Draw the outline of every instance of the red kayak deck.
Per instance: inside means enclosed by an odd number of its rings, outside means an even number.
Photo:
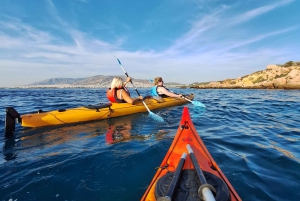
[[[155,198],[156,189],[157,191],[156,186],[160,178],[170,172],[174,172],[178,164],[183,153],[188,153],[187,149],[185,145],[189,144],[193,150],[199,165],[202,170],[208,175],[213,174],[212,176],[217,177],[223,181],[224,185],[228,187],[228,197],[230,193],[230,198],[226,199],[234,201],[237,200],[241,200],[241,199],[219,167],[210,154],[206,147],[202,141],[195,128],[192,121],[187,107],[184,107],[182,116],[177,133],[167,153],[153,179],[147,189],[141,200],[144,201],[156,201],[157,194]],[[195,170],[189,154],[187,154],[186,160],[182,169],[185,170]],[[221,200],[217,197],[223,197],[223,192],[219,193],[218,190],[214,195],[217,200]],[[199,197],[194,200],[200,200]],[[209,183],[209,180],[206,181]]]

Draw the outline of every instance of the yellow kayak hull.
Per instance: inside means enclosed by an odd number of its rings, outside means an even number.
[[[25,127],[38,127],[54,125],[58,125],[90,121],[99,120],[127,115],[137,113],[144,112],[148,112],[142,100],[134,105],[126,103],[114,103],[109,107],[102,108],[98,109],[90,109],[86,107],[71,108],[64,110],[56,110],[48,112],[43,112],[30,114],[26,114],[21,116],[21,125]],[[173,98],[169,97],[167,98],[163,98],[163,101],[158,101],[154,99],[149,99],[143,100],[147,106],[151,111],[157,109],[181,105],[189,102],[182,98]],[[193,100],[194,96],[192,93],[191,95],[187,96],[188,99]]]

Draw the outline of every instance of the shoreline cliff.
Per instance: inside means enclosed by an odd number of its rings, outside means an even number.
[[[241,77],[234,79],[228,79],[221,81],[216,81],[208,83],[203,83],[193,84],[188,87],[192,88],[203,89],[209,89],[207,88],[214,89],[300,89],[300,62],[288,62],[283,65],[268,65],[265,70],[260,71]]]

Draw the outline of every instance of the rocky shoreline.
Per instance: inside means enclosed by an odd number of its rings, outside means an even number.
[[[300,65],[285,66],[275,65],[268,65],[265,70],[259,71],[246,76],[235,79],[227,79],[223,81],[219,81],[207,83],[203,83],[195,84],[189,86],[190,88],[203,89],[300,89]]]

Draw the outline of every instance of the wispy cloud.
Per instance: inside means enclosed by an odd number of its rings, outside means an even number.
[[[27,73],[23,69],[31,66],[38,75],[33,81],[65,74],[71,77],[91,76],[97,74],[120,74],[120,69],[111,67],[116,65],[113,55],[118,56],[130,70],[136,77],[145,78],[159,74],[169,76],[174,80],[181,80],[186,83],[191,83],[191,78],[182,78],[180,71],[184,65],[185,70],[193,72],[193,81],[206,81],[220,79],[224,76],[223,70],[235,68],[243,63],[243,68],[236,69],[231,74],[231,78],[254,70],[248,67],[255,66],[261,69],[261,64],[267,63],[268,58],[282,59],[281,55],[296,52],[291,48],[279,47],[275,49],[256,46],[249,48],[253,44],[264,41],[272,37],[284,35],[299,29],[299,25],[291,25],[278,28],[258,31],[254,33],[240,32],[236,33],[242,23],[248,22],[294,1],[290,0],[283,0],[242,12],[233,5],[222,5],[207,13],[202,15],[192,23],[190,29],[179,38],[170,38],[173,42],[170,46],[166,46],[164,50],[130,50],[123,48],[123,44],[127,39],[126,35],[120,34],[117,40],[112,43],[100,39],[101,37],[93,36],[75,27],[63,17],[51,0],[47,0],[47,10],[50,15],[48,26],[64,33],[71,40],[65,40],[52,30],[41,29],[16,17],[6,17],[5,20],[0,20],[0,75],[0,79],[10,74],[2,66],[11,70],[18,69],[16,72]],[[232,18],[232,8],[237,12]],[[212,71],[221,71],[212,76]],[[252,58],[256,58],[255,63]]]
[[[207,44],[208,40],[215,36],[217,38],[220,34],[224,33],[228,33],[233,26],[237,27],[241,23],[248,21],[265,13],[269,12],[278,7],[285,5],[294,1],[295,0],[284,0],[279,2],[268,5],[262,6],[243,13],[238,14],[233,17],[229,17],[229,16],[226,12],[231,12],[232,7],[226,6],[220,6],[220,8],[205,16],[194,22],[189,32],[188,32],[182,37],[176,40],[172,46],[167,49],[166,54],[175,54],[181,52],[189,51],[190,52],[194,50],[203,49],[203,45]],[[234,38],[234,46],[224,48],[224,51],[228,50],[255,42],[261,40],[270,36],[281,34],[296,29],[295,28],[289,28],[282,30],[259,34],[256,36],[251,36],[246,39],[241,36],[240,37],[241,42],[235,41],[239,38]],[[226,38],[225,41],[220,43],[227,43],[228,46],[228,40],[232,40],[230,38]],[[217,43],[220,41],[213,41],[212,42]]]
[[[53,0],[46,0],[47,4],[47,9],[49,13],[52,17],[63,30],[67,30],[68,31],[70,30],[70,26],[60,17],[55,6],[52,1]]]
[[[277,8],[285,5],[290,3],[294,1],[295,0],[281,0],[283,1],[276,2],[272,4],[268,5],[265,5],[248,11],[237,16],[232,17],[229,21],[231,23],[227,24],[233,26],[231,25],[242,23],[250,20],[264,14],[273,10]]]
[[[283,34],[297,29],[300,27],[294,26],[281,30],[273,31],[266,33],[259,34],[255,36],[247,38],[246,40],[235,41],[235,43],[231,43],[231,45],[227,47],[226,47],[221,51],[229,51],[236,48],[254,43],[269,37],[278,35]]]

